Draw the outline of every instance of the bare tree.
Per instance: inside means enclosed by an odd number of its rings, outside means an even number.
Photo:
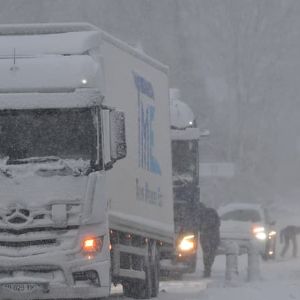
[[[269,99],[273,78],[280,69],[280,65],[286,57],[288,47],[292,45],[294,37],[297,33],[296,18],[297,1],[269,0],[206,0],[201,2],[200,26],[202,26],[204,45],[201,50],[202,60],[208,64],[208,73],[216,73],[221,75],[228,86],[228,92],[225,110],[230,110],[231,120],[229,137],[230,143],[227,154],[229,159],[238,161],[241,170],[253,168],[261,150],[261,146],[264,142],[265,134],[264,129],[268,121],[267,114],[273,99]]]

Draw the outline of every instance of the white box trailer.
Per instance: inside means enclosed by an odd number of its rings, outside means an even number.
[[[111,282],[123,284],[123,290],[128,297],[149,298],[158,294],[159,280],[159,249],[162,244],[172,244],[174,238],[168,82],[167,68],[151,58],[91,25],[90,24],[44,24],[0,25],[0,234],[0,297],[4,299],[97,298],[109,295]]]

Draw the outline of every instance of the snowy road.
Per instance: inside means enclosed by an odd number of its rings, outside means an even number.
[[[211,280],[205,280],[201,278],[201,262],[198,262],[197,272],[194,274],[184,276],[183,280],[165,281],[161,282],[160,289],[160,293],[158,299],[163,300],[196,300],[200,299],[209,300],[215,300],[219,299],[230,300],[261,300],[268,299],[273,300],[300,299],[300,259],[288,259],[284,261],[261,262],[261,278],[254,282],[250,283],[246,281],[247,267],[247,261],[246,256],[239,257],[239,269],[240,273],[237,281],[229,285],[224,283],[224,275],[225,261],[223,256],[217,258]],[[126,299],[124,296],[116,295],[111,299]],[[113,289],[115,293],[121,293],[121,288],[119,287]]]

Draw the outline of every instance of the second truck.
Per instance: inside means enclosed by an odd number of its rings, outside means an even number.
[[[188,105],[181,100],[179,89],[170,89],[171,134],[172,142],[172,161],[173,183],[174,210],[175,240],[175,247],[165,251],[166,255],[166,259],[162,260],[162,273],[165,275],[180,276],[184,273],[191,273],[195,271],[197,261],[198,235],[197,216],[195,213],[200,200],[199,181],[199,145],[200,131],[197,126],[193,112]]]

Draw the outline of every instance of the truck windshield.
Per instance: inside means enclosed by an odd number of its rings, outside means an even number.
[[[174,183],[179,183],[188,182],[190,183],[198,181],[198,142],[195,140],[191,141],[172,141],[172,153],[173,175],[173,179]]]
[[[23,159],[34,157],[43,157],[56,156],[63,159],[72,159],[95,160],[96,152],[97,131],[93,120],[93,116],[91,108],[81,108],[71,109],[45,109],[23,110],[6,110],[0,111],[0,158],[8,158],[8,163]]]

